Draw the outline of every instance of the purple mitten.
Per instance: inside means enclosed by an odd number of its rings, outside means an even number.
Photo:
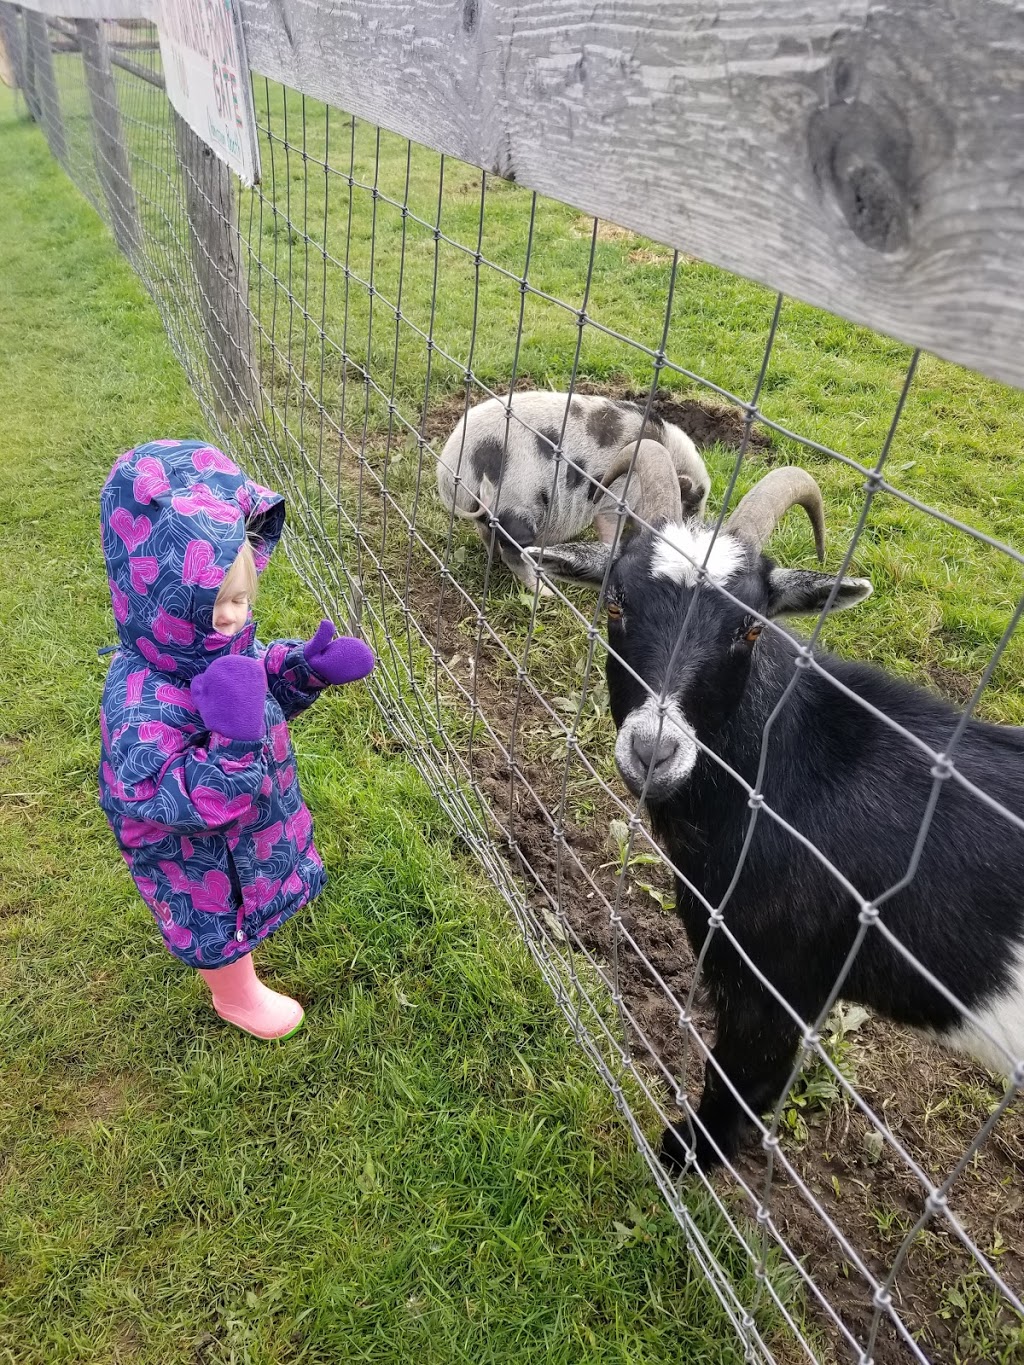
[[[375,661],[373,651],[362,641],[354,637],[336,637],[336,627],[332,621],[326,619],[321,622],[315,635],[304,647],[303,654],[310,667],[327,682],[335,685],[349,683],[365,677],[373,669]]]
[[[228,655],[214,660],[203,673],[192,680],[190,688],[192,698],[198,707],[203,722],[207,728],[231,739],[254,741],[262,738],[266,730],[264,708],[267,686],[266,674],[262,660],[241,655]]]

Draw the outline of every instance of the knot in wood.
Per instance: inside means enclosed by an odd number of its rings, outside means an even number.
[[[900,112],[891,107],[874,107],[853,99],[816,112],[810,121],[809,144],[812,166],[821,188],[833,197],[850,229],[865,245],[882,252],[893,253],[909,245],[909,194],[912,142]]]

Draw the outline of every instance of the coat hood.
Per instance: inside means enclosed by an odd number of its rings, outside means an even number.
[[[202,672],[219,654],[245,652],[251,645],[256,627],[252,621],[232,638],[213,630],[213,610],[219,586],[235,559],[247,533],[254,546],[257,569],[262,572],[281,536],[285,516],[284,498],[249,479],[234,462],[216,448],[198,441],[158,440],[141,445],[118,458],[101,492],[101,532],[115,619],[122,647],[137,652],[150,666],[163,673],[190,678]]]

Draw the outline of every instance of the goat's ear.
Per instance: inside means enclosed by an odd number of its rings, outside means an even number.
[[[603,581],[610,557],[610,547],[600,542],[572,542],[551,546],[530,546],[525,552],[540,569],[551,577],[568,582],[584,582],[599,583]]]
[[[769,618],[784,615],[817,614],[823,609],[837,581],[834,575],[808,570],[773,568],[769,575],[769,596],[766,614]],[[869,580],[858,578],[844,578],[839,581],[838,589],[830,610],[835,611],[855,606],[869,596],[873,589]]]

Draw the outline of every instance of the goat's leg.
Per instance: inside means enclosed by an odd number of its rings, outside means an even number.
[[[748,987],[719,1012],[717,1040],[705,1069],[704,1089],[693,1130],[696,1137],[695,1158],[704,1172],[736,1154],[752,1122],[718,1068],[722,1071],[754,1115],[759,1115],[779,1101],[796,1054],[800,1036],[798,1027],[776,1001],[762,989],[756,991]],[[683,1168],[691,1148],[691,1128],[686,1122],[666,1128],[660,1156],[664,1165],[674,1172]]]

